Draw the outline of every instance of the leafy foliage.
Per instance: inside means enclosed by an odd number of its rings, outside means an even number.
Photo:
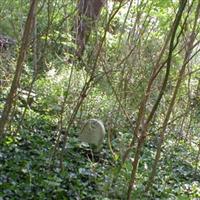
[[[76,26],[79,15],[75,1],[39,1],[33,35],[30,36],[30,47],[23,65],[22,75],[14,97],[11,112],[6,122],[5,137],[0,142],[0,199],[70,199],[92,200],[127,199],[127,190],[131,179],[140,139],[144,136],[144,142],[139,155],[140,159],[137,166],[136,181],[133,186],[132,199],[200,199],[200,147],[199,134],[200,130],[199,121],[200,114],[199,47],[199,26],[198,19],[194,29],[196,10],[199,4],[195,1],[188,1],[178,28],[175,38],[169,76],[166,88],[162,92],[162,85],[166,75],[166,67],[169,51],[169,38],[173,28],[174,20],[180,1],[176,0],[136,1],[108,1],[99,16],[93,22],[82,56],[77,57]],[[0,113],[1,117],[7,101],[19,56],[19,50],[21,46],[21,37],[30,4],[19,1],[6,0],[4,4],[0,4],[0,34],[7,35],[15,40],[16,44],[6,49],[0,48]],[[101,119],[104,123],[107,134],[102,149],[96,153],[92,146],[82,143],[78,139],[83,123],[90,118]],[[182,77],[166,128],[162,142],[162,133],[167,111],[169,110],[181,70],[186,62],[186,67]],[[160,159],[156,166],[157,172],[147,193],[146,188],[160,143],[161,145]],[[190,55],[191,60],[185,60],[188,54],[188,44],[194,31],[195,38],[192,51]],[[163,95],[152,118],[148,120],[160,93]],[[130,146],[131,148],[123,164],[123,158]],[[148,93],[147,90],[152,80],[152,84]],[[146,132],[142,134],[147,123]],[[87,26],[87,20],[82,16]],[[152,79],[155,68],[157,70]],[[140,108],[145,108],[142,113]]]

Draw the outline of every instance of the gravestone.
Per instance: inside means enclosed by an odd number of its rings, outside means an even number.
[[[99,150],[99,148],[103,142],[104,137],[106,133],[105,130],[104,126],[102,121],[95,119],[89,119],[83,126],[79,137],[80,141],[90,144],[94,144]]]

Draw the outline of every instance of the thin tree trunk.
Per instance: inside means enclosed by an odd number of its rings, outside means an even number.
[[[10,91],[7,97],[7,98],[2,114],[0,121],[0,138],[3,138],[5,135],[4,130],[5,132],[5,127],[7,123],[11,109],[12,109],[13,102],[16,95],[18,86],[19,86],[20,78],[22,73],[23,67],[23,63],[25,59],[26,54],[28,49],[30,36],[33,28],[33,21],[37,4],[37,0],[32,0],[29,11],[25,26],[23,35],[22,40],[22,42],[18,58],[16,68],[14,77],[12,83]]]
[[[188,59],[189,59],[193,48],[193,44],[195,39],[195,34],[198,16],[199,16],[200,8],[200,0],[198,2],[198,6],[197,6],[195,19],[192,32],[190,36],[183,64],[181,69],[179,73],[179,75],[174,92],[169,106],[167,112],[166,116],[163,123],[163,127],[161,132],[160,135],[160,142],[159,142],[155,158],[153,165],[151,174],[146,187],[144,191],[148,191],[153,181],[156,174],[156,171],[158,163],[160,158],[162,147],[163,141],[164,143],[165,134],[167,126],[172,110],[174,106],[175,102],[182,80],[183,79]],[[181,5],[182,9],[182,13],[184,8],[184,3],[186,3],[187,0],[185,2],[182,2],[182,7]]]
[[[163,95],[167,84],[170,71],[171,64],[172,54],[174,47],[174,42],[177,29],[181,19],[182,14],[186,4],[187,0],[183,0],[185,1],[180,2],[179,10],[178,10],[173,26],[171,38],[170,42],[169,51],[167,62],[166,73],[161,90],[158,98],[159,102]],[[141,132],[141,135],[139,139],[134,159],[132,170],[131,178],[129,184],[127,195],[127,199],[129,200],[131,199],[131,195],[136,178],[136,174],[139,162],[140,154],[142,148],[146,138],[146,134],[147,126],[146,124],[145,126]],[[147,98],[149,94],[147,93],[150,92],[150,87],[149,90],[146,94]],[[142,113],[141,114],[139,110],[139,115],[143,115],[143,113]],[[144,108],[140,110],[143,110],[141,111],[144,112]],[[145,100],[147,100],[146,98]]]
[[[165,42],[163,46],[163,47],[160,52],[157,60],[155,65],[150,79],[149,80],[147,88],[144,96],[142,101],[141,102],[140,106],[140,110],[144,109],[146,105],[146,103],[149,97],[153,83],[157,76],[158,75],[157,70],[159,67],[160,69],[160,62],[169,42],[171,35],[171,30],[170,30]],[[137,127],[139,125],[136,125],[136,128],[135,128],[133,132],[134,132],[134,136],[132,140],[124,154],[122,158],[122,166],[126,160],[127,159],[130,152],[134,144],[135,140],[137,137],[137,132],[138,128]],[[150,122],[153,116],[156,111],[157,107],[154,106],[147,120],[146,125]],[[137,121],[139,120],[139,116],[138,115]]]

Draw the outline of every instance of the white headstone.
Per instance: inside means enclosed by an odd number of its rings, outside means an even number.
[[[82,142],[85,142],[89,144],[93,144],[97,146],[98,148],[103,142],[103,140],[106,133],[105,130],[104,126],[102,121],[95,119],[89,119],[84,125],[81,131],[79,138]]]

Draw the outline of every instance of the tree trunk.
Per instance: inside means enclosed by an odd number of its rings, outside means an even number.
[[[33,27],[33,20],[37,4],[37,0],[32,0],[29,11],[25,26],[24,33],[23,32],[22,42],[18,58],[15,72],[14,79],[13,79],[10,91],[7,97],[7,99],[2,113],[0,121],[0,138],[3,138],[5,134],[4,135],[4,130],[9,117],[10,112],[13,104],[14,99],[16,95],[18,86],[20,81],[21,74],[23,69],[23,63],[25,59],[26,54],[28,49],[29,44],[29,40]]]
[[[158,163],[160,158],[162,147],[163,141],[164,143],[165,133],[170,116],[175,103],[176,98],[183,78],[184,76],[185,70],[189,59],[193,48],[193,44],[195,39],[195,34],[198,16],[199,16],[200,8],[200,0],[199,0],[198,5],[196,11],[195,21],[194,23],[192,32],[189,38],[189,40],[187,48],[185,55],[184,61],[181,69],[179,73],[179,75],[174,92],[169,106],[167,112],[166,116],[163,123],[162,130],[160,134],[160,142],[159,142],[155,158],[153,165],[151,174],[149,180],[145,189],[145,191],[148,191],[153,181],[156,174],[156,171]],[[180,18],[186,4],[187,0],[184,1],[180,2],[181,3],[180,8],[181,9],[180,14]]]
[[[75,40],[77,47],[76,55],[80,58],[82,56],[85,49],[85,46],[87,42],[91,32],[92,28],[95,24],[95,23],[98,19],[102,8],[104,6],[105,0],[79,0],[78,6],[78,16],[76,20],[75,29],[76,38]]]
[[[174,47],[174,41],[176,33],[182,14],[186,4],[187,0],[185,0],[180,3],[179,9],[176,16],[173,27],[172,32],[170,44],[168,57],[166,69],[166,74],[163,83],[158,99],[159,101],[157,102],[160,102],[160,100],[163,95],[167,84],[170,71],[171,62],[172,54]],[[134,158],[134,162],[133,163],[131,179],[129,185],[127,195],[127,199],[130,200],[131,198],[131,194],[136,178],[137,166],[138,168],[140,153],[142,148],[145,141],[146,135],[147,126],[146,123],[143,131],[142,129],[141,135],[139,139],[138,144]]]

